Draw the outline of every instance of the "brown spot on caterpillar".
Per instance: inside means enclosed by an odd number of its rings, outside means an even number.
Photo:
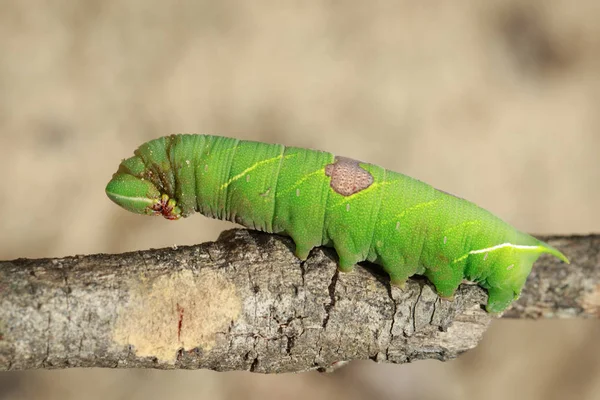
[[[335,157],[335,163],[329,164],[325,167],[325,175],[331,177],[330,184],[331,188],[336,192],[344,196],[349,196],[357,193],[369,187],[374,181],[373,176],[359,165],[359,161],[344,157]]]
[[[156,357],[160,362],[174,363],[179,349],[186,351],[199,347],[206,351],[215,345],[215,334],[227,329],[230,323],[238,318],[241,310],[241,301],[233,284],[214,271],[201,271],[195,274],[187,269],[178,273],[160,276],[152,280],[139,279],[132,282],[129,288],[129,302],[119,308],[118,317],[113,333],[114,341],[120,345],[133,346],[137,357]]]

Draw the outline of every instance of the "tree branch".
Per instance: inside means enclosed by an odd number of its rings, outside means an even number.
[[[293,244],[289,238],[242,230],[224,232],[217,242],[194,246],[111,255],[104,254],[57,259],[19,260],[0,262],[0,370],[78,367],[171,368],[283,372],[331,369],[353,359],[372,359],[379,362],[403,363],[426,358],[448,360],[477,345],[492,319],[480,306],[488,300],[485,291],[474,285],[462,284],[452,302],[440,299],[425,279],[411,279],[403,290],[390,288],[388,278],[375,266],[357,267],[353,273],[337,273],[334,250],[320,248],[313,251],[307,262],[301,262],[292,254]],[[600,309],[600,236],[545,238],[552,244],[564,250],[574,263],[568,266],[546,256],[539,260],[519,302],[504,315],[519,318],[560,317],[597,317]]]

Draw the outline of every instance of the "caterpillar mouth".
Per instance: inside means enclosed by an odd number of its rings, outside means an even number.
[[[172,220],[178,220],[181,216],[181,209],[177,205],[177,201],[171,198],[166,194],[162,194],[151,181],[128,174],[122,174],[116,173],[108,184],[105,190],[109,198],[118,205],[125,209],[138,214],[151,215],[161,215],[167,219]]]
[[[162,194],[160,200],[155,200],[155,202],[151,208],[154,211],[155,215],[161,215],[165,218],[169,220],[176,220],[181,218],[181,211],[177,204],[176,200],[171,198],[166,194]]]

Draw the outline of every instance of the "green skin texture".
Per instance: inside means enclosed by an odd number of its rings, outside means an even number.
[[[535,238],[514,228],[489,212],[472,203],[436,189],[420,181],[375,165],[355,161],[352,172],[373,177],[368,186],[349,195],[332,186],[327,167],[338,161],[332,153],[208,135],[173,135],[146,142],[135,151],[135,156],[123,161],[106,188],[106,193],[115,203],[132,212],[150,215],[162,215],[170,219],[189,216],[197,211],[209,217],[236,222],[248,228],[291,236],[296,245],[295,255],[304,261],[312,248],[323,245],[334,247],[339,257],[339,271],[349,272],[357,262],[367,261],[379,264],[389,274],[392,284],[401,287],[414,274],[424,275],[432,282],[441,298],[451,298],[463,279],[475,282],[489,291],[487,312],[500,313],[518,297],[534,263],[542,253],[549,253],[566,262],[567,258],[558,250]]]

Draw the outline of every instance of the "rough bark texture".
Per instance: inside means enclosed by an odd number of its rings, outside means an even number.
[[[390,288],[387,277],[376,267],[359,267],[349,274],[337,273],[334,251],[316,248],[306,262],[301,262],[292,254],[293,244],[288,238],[243,230],[224,232],[217,242],[195,246],[111,255],[78,256],[61,259],[19,260],[0,262],[0,370],[79,367],[166,368],[206,368],[216,370],[246,370],[266,373],[332,369],[350,360],[368,358],[380,362],[402,363],[425,358],[448,360],[477,345],[492,319],[482,308],[487,299],[485,291],[475,285],[462,285],[452,302],[440,299],[425,279],[411,279],[404,289]],[[597,317],[600,309],[600,236],[545,238],[565,252],[573,262],[569,267],[549,257],[540,258],[521,298],[504,316],[517,317]]]

